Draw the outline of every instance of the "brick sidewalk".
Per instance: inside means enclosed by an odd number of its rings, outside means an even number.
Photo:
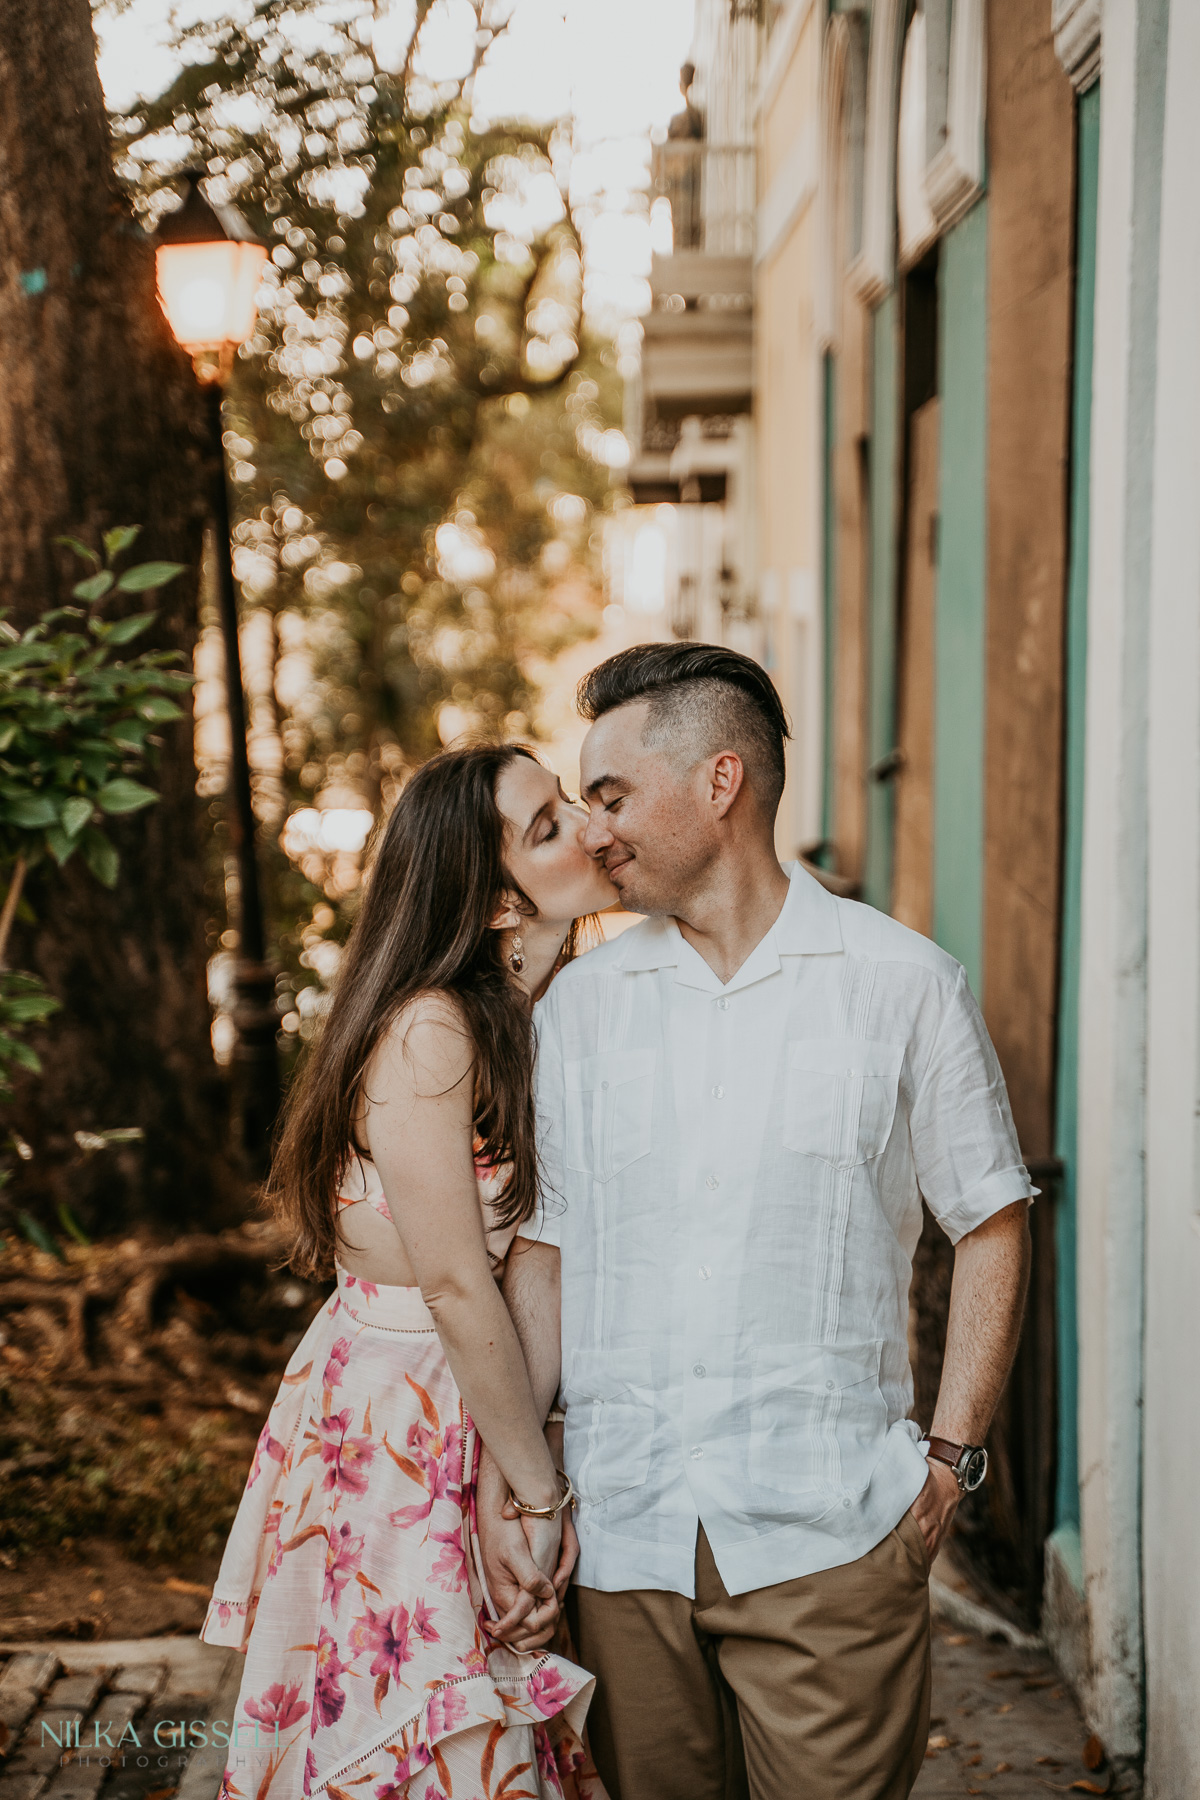
[[[91,1644],[62,1643],[11,1648],[0,1673],[0,1800],[95,1800],[102,1788],[106,1800],[166,1800],[214,1800],[225,1764],[225,1749],[180,1749],[173,1738],[181,1725],[186,1741],[199,1741],[191,1722],[233,1718],[242,1664],[239,1652],[203,1645],[197,1639],[159,1639]]]
[[[181,1752],[170,1743],[173,1722],[232,1718],[242,1666],[240,1654],[181,1638],[129,1642],[12,1647],[0,1674],[0,1800],[98,1800],[167,1800],[214,1800],[225,1761],[225,1750]],[[1106,1792],[1105,1776],[1088,1771],[1081,1758],[1086,1732],[1073,1701],[1045,1654],[986,1639],[939,1618],[934,1624],[934,1695],[928,1754],[913,1800],[984,1794],[1015,1800],[1042,1800],[1052,1792]],[[62,1738],[68,1720],[81,1743],[68,1759],[53,1738],[41,1744],[43,1720]],[[117,1747],[126,1724],[141,1741]],[[156,1724],[164,1749],[153,1742]]]

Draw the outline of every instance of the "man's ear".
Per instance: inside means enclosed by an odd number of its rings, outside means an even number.
[[[503,901],[498,905],[489,922],[489,929],[496,931],[513,930],[519,929],[524,922],[524,916],[517,909],[514,896],[506,895]]]
[[[713,758],[710,765],[710,799],[719,819],[726,816],[744,785],[744,766],[741,758],[733,751],[722,751]]]

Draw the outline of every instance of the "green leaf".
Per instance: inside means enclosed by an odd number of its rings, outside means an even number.
[[[162,586],[186,570],[186,565],[170,562],[148,562],[127,570],[118,578],[117,587],[120,592],[142,592]]]
[[[144,741],[147,735],[153,728],[153,721],[141,719],[120,721],[111,728],[110,736],[114,744],[140,752],[144,750]]]
[[[19,729],[18,722],[9,720],[0,727],[0,754],[8,750],[18,733]]]
[[[0,817],[3,821],[27,830],[40,829],[55,825],[58,820],[58,811],[51,799],[45,795],[32,794],[10,800],[0,811]]]
[[[111,528],[102,535],[106,553],[110,561],[132,546],[140,534],[141,525]]]
[[[164,697],[150,699],[139,706],[138,710],[143,718],[155,722],[166,722],[185,717],[183,711],[170,700]]]
[[[104,570],[76,584],[72,590],[74,596],[90,603],[100,600],[114,585],[114,577],[111,571]]]
[[[108,631],[106,638],[107,643],[120,645],[129,642],[148,628],[157,615],[153,612],[139,615],[131,615],[115,622]]]
[[[40,1073],[42,1069],[41,1061],[31,1047],[0,1033],[0,1059],[16,1064],[33,1073]]]
[[[40,1249],[54,1256],[65,1263],[66,1259],[62,1248],[41,1223],[24,1210],[18,1213],[18,1223],[25,1237]]]
[[[74,796],[64,803],[61,810],[61,821],[63,829],[69,837],[75,838],[91,819],[93,810],[93,801],[82,796]]]
[[[83,842],[85,860],[90,871],[104,886],[111,889],[115,886],[119,870],[119,858],[116,850],[100,830],[90,826],[84,833]]]
[[[51,995],[43,993],[22,995],[0,1001],[0,1014],[8,1023],[21,1024],[43,1021],[60,1008],[62,1004]]]
[[[85,1246],[90,1245],[92,1241],[84,1231],[73,1212],[67,1203],[64,1201],[59,1203],[56,1210],[61,1224],[71,1237],[78,1243]]]
[[[118,777],[99,788],[96,798],[103,811],[110,814],[123,814],[133,812],[156,802],[159,797],[155,791],[127,777]]]
[[[46,843],[61,868],[68,860],[76,847],[75,843],[60,827],[56,826],[46,831]]]
[[[76,538],[69,536],[59,536],[54,540],[57,544],[70,547],[79,555],[89,561],[98,568],[101,563],[100,555]]]

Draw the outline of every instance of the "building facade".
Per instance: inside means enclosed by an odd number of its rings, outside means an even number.
[[[639,389],[631,396],[634,497],[669,507],[678,541],[671,628],[748,649],[771,670],[795,724],[778,849],[814,858],[828,879],[937,939],[965,965],[1003,1063],[1025,1156],[1038,1181],[1031,1297],[1017,1364],[992,1436],[994,1475],[984,1500],[961,1509],[961,1535],[993,1593],[1040,1624],[1118,1772],[1116,1791],[1200,1800],[1200,1011],[1200,238],[1193,188],[1200,161],[1200,5],[1192,0],[700,0],[690,101],[655,182],[672,215],[673,249],[655,258]],[[914,1341],[918,1414],[927,1424],[939,1374],[952,1253],[931,1225],[917,1253]]]

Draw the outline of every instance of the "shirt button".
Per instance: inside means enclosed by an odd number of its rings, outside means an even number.
[[[714,1175],[710,1174],[706,1179],[705,1185],[711,1191],[716,1190],[719,1186],[719,1179]]]
[[[702,1458],[704,1453],[702,1448],[698,1446],[694,1446],[690,1453],[692,1458],[697,1460]]]
[[[692,1372],[695,1378],[701,1379],[705,1377],[707,1372],[704,1364],[698,1362],[697,1364],[693,1365]]]
[[[825,1385],[828,1390],[833,1390],[835,1386],[834,1380],[827,1380]]]
[[[601,1083],[602,1090],[607,1090],[609,1087],[609,1083],[607,1080],[603,1080]]]
[[[849,1508],[851,1505],[851,1500],[848,1498],[844,1498],[842,1503],[844,1508]]]
[[[724,1090],[722,1086],[718,1084],[713,1086],[711,1090],[712,1097],[719,1099],[724,1096]]]
[[[725,998],[721,997],[717,1003],[720,1010],[728,1010],[729,1006],[729,1001]]]
[[[698,1272],[699,1278],[706,1281],[710,1279],[711,1275],[711,1268],[707,1265],[700,1265]]]

